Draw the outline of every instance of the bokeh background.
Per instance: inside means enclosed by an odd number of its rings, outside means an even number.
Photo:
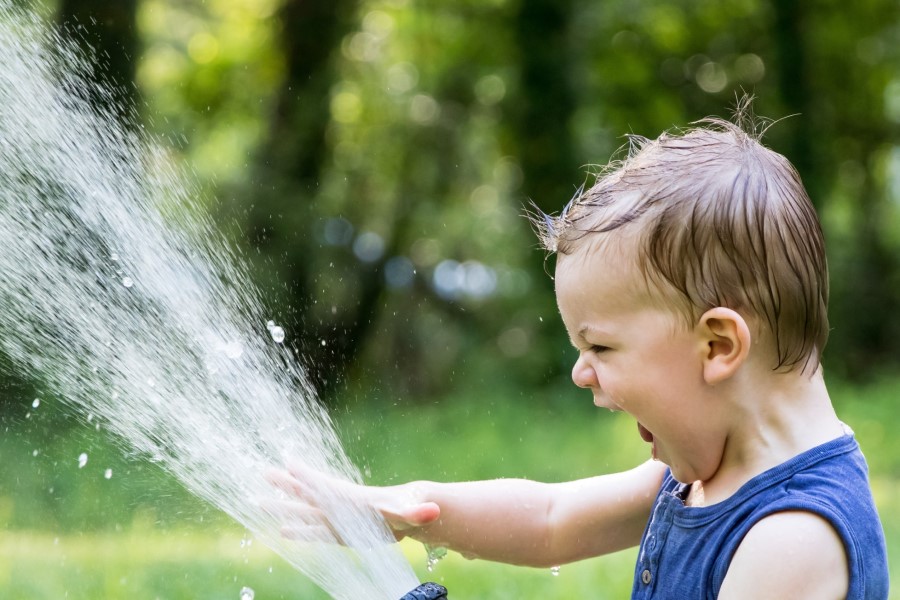
[[[627,468],[647,455],[629,419],[597,412],[567,378],[574,357],[554,306],[551,259],[545,259],[523,215],[530,202],[553,213],[625,144],[624,134],[655,135],[710,115],[728,116],[740,94],[754,94],[756,114],[775,120],[764,141],[795,163],[822,218],[829,249],[832,333],[825,355],[826,376],[841,415],[854,428],[867,455],[893,558],[900,549],[900,442],[896,436],[900,354],[900,5],[894,0],[641,0],[18,0],[83,44],[100,80],[117,93],[99,97],[129,126],[148,131],[199,184],[205,204],[249,261],[274,315],[299,351],[351,454],[368,480],[377,484],[424,478],[446,480],[507,476],[560,480]],[[176,481],[43,393],[40,381],[3,363],[0,406],[0,596],[7,598],[238,598],[243,585],[255,589],[257,598],[317,598],[322,594],[220,513],[187,495]],[[562,567],[560,574],[465,560],[452,554],[429,574],[420,545],[404,544],[421,577],[443,581],[456,598],[628,597],[633,552]]]

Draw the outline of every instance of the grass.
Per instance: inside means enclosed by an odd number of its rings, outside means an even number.
[[[0,517],[0,594],[2,598],[36,600],[56,598],[238,599],[242,586],[254,588],[257,600],[284,598],[325,599],[325,595],[261,544],[243,545],[244,530],[184,492],[176,482],[150,464],[123,453],[94,429],[73,425],[60,430],[34,416],[9,420],[0,443]],[[629,417],[596,411],[582,392],[562,390],[539,402],[516,391],[492,390],[488,397],[483,391],[449,396],[434,405],[418,406],[360,398],[334,416],[348,452],[373,484],[382,484],[421,478],[452,480],[492,477],[526,477],[554,481],[620,470],[646,458],[647,451]],[[417,542],[404,542],[402,547],[421,580],[435,580],[449,587],[452,598],[620,598],[629,596],[634,550],[562,567],[561,573],[466,560],[453,552],[429,574],[423,549]],[[900,380],[889,379],[864,387],[830,384],[839,413],[855,430],[870,463],[873,488],[886,531],[890,557],[900,556],[900,438],[892,435],[898,420],[894,407]],[[77,456],[85,450],[91,458],[83,470],[77,467]],[[891,561],[891,574],[900,575],[900,561]],[[102,477],[106,468],[113,468],[113,478]]]
[[[205,599],[238,598],[242,587],[248,586],[257,591],[257,598],[327,598],[264,547],[243,543],[240,532],[204,533],[193,530],[143,531],[136,529],[120,534],[101,532],[56,536],[49,532],[17,531],[7,532],[0,537],[0,586],[3,598],[28,600],[45,598],[150,599]]]
[[[0,535],[0,590],[4,599],[15,600],[82,598],[113,600],[137,599],[204,600],[237,599],[244,585],[254,590],[256,600],[281,599],[324,600],[329,597],[260,544],[242,545],[240,531],[214,533],[170,530],[163,532],[129,532],[118,535],[99,533],[56,537],[46,532],[13,531]],[[602,559],[563,567],[557,577],[545,569],[538,570],[466,560],[456,554],[450,554],[430,572],[425,569],[426,559],[422,546],[415,542],[403,542],[403,549],[421,580],[439,581],[450,589],[454,598],[486,598],[499,599],[592,597],[598,599],[627,597],[630,586],[620,575],[620,571],[630,571],[634,560],[632,553],[623,553]]]

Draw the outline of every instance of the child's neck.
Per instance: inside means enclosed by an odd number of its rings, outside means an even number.
[[[746,386],[736,386],[739,393],[742,388],[747,392],[736,394],[731,401],[734,418],[719,468],[711,479],[693,484],[687,503],[691,505],[708,505],[720,502],[728,498],[750,479],[810,449],[841,436],[846,432],[832,406],[820,368],[813,375],[798,373],[777,374],[770,372],[748,377]]]

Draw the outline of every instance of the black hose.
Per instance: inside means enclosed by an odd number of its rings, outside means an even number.
[[[448,592],[447,589],[440,585],[432,582],[427,582],[420,585],[403,596],[400,600],[446,600]]]

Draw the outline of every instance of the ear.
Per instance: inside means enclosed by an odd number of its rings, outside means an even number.
[[[733,376],[746,359],[749,353],[752,340],[749,328],[744,318],[734,310],[722,307],[716,307],[705,312],[700,318],[697,329],[705,346],[705,356],[703,362],[703,377],[708,384],[716,384],[724,381]]]

